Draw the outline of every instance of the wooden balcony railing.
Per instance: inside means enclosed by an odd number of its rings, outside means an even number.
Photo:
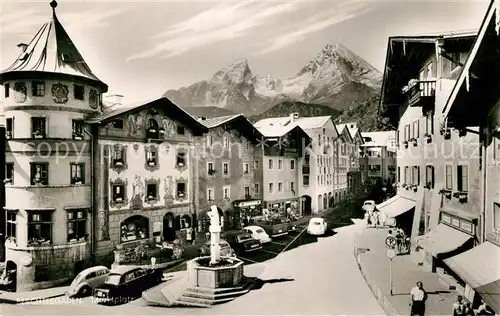
[[[413,107],[422,106],[430,106],[434,105],[435,100],[436,80],[429,80],[427,81],[420,81],[407,92],[408,100],[408,105]]]

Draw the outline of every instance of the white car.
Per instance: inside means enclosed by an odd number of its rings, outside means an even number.
[[[373,212],[375,209],[376,204],[375,201],[371,200],[366,200],[368,201],[365,201],[362,207],[362,209],[366,212]]]
[[[251,225],[253,226],[248,226],[243,228],[243,232],[244,231],[252,235],[252,238],[259,240],[262,244],[266,243],[271,242],[271,237],[266,233],[262,227]]]
[[[327,231],[327,225],[326,221],[322,218],[311,218],[308,225],[307,229],[307,233],[311,235],[320,236],[325,235]]]
[[[69,288],[67,293],[69,297],[75,297],[79,296],[81,297],[91,295],[94,288],[102,285],[105,281],[110,272],[108,268],[104,266],[95,266],[86,269],[80,272],[72,282]]]

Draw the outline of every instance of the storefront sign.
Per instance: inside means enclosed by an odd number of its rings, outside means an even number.
[[[469,234],[473,234],[473,227],[471,223],[464,221],[460,221],[460,228],[465,231],[469,233]]]
[[[466,219],[450,214],[445,213],[441,213],[441,215],[440,222],[464,232],[471,235],[475,235],[475,224],[473,220]]]
[[[454,227],[460,228],[460,223],[459,219],[455,218],[453,218],[452,221],[452,226],[456,226]]]
[[[240,202],[237,206],[241,208],[244,207],[256,206],[261,204],[261,201],[260,200],[256,200],[254,201],[250,201]]]
[[[441,222],[448,224],[451,224],[451,217],[448,215],[442,214],[441,217]]]

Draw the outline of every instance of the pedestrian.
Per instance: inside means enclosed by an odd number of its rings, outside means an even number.
[[[193,244],[193,232],[191,227],[187,227],[189,228],[186,228],[186,242],[189,244]]]
[[[470,302],[466,302],[468,303],[465,303],[465,315],[468,316],[475,316],[475,314],[473,310]]]
[[[382,212],[379,212],[379,217],[380,225],[383,227],[385,227],[386,218],[387,218],[386,214]]]
[[[487,315],[494,315],[494,313],[484,301],[485,300],[481,300],[481,303],[476,312],[476,315],[480,316]]]
[[[463,301],[463,297],[460,295],[457,296],[457,300],[454,304],[453,302],[453,311],[452,315],[455,316],[466,316],[466,306]]]
[[[374,219],[374,223],[376,229],[379,225],[379,213],[378,211],[374,211],[373,213]]]
[[[427,299],[427,294],[424,288],[423,287],[423,283],[420,281],[418,281],[415,287],[411,290],[410,294],[411,298],[410,306],[411,306],[410,316],[416,315],[421,316],[425,315],[425,303]]]
[[[364,215],[364,218],[366,226],[368,227],[370,222],[369,219],[369,215],[367,211],[366,211]]]
[[[395,234],[397,249],[399,254],[400,253],[402,252],[403,240],[404,237],[401,229],[398,228],[396,231],[396,236]]]

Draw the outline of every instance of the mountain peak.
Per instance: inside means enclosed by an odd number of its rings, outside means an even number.
[[[242,67],[248,67],[248,60],[245,58],[242,58],[238,59],[229,66],[229,68]]]

